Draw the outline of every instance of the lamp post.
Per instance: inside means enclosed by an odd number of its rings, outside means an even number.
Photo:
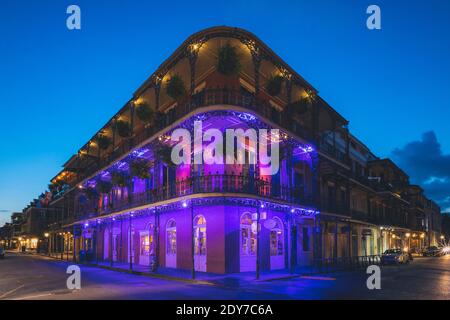
[[[47,255],[50,255],[49,246],[49,233],[45,232],[47,233],[44,233],[44,237],[46,238],[47,248]]]
[[[406,233],[405,235],[408,241],[408,250],[410,253],[411,249],[411,237],[410,239],[411,234],[410,233]]]

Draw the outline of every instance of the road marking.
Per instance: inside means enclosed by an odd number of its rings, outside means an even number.
[[[299,278],[307,279],[316,280],[331,281],[335,281],[336,279],[337,278],[328,277],[312,276],[302,276]]]
[[[13,300],[20,300],[35,299],[41,297],[53,295],[52,293],[45,293],[47,294],[42,294],[38,295],[30,296],[21,297],[12,299]]]
[[[5,293],[0,296],[0,299],[2,299],[15,292],[20,289],[24,287],[26,285],[20,285],[20,286]]]

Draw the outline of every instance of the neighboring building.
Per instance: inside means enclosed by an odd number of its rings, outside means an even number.
[[[6,223],[1,227],[0,228],[0,248],[4,248],[9,249],[13,248],[13,228],[11,223]]]
[[[62,171],[53,178],[47,212],[48,229],[39,231],[41,235],[48,233],[49,252],[72,257],[75,261],[88,260],[128,268],[148,268],[156,264],[160,267],[223,273],[279,269],[307,265],[320,261],[338,262],[353,257],[379,254],[387,248],[408,246],[413,233],[426,236],[430,229],[429,216],[437,219],[439,207],[430,207],[430,215],[424,213],[425,198],[421,190],[409,185],[408,176],[389,159],[379,159],[360,141],[349,132],[347,121],[318,95],[316,90],[253,34],[238,28],[215,27],[194,34],[183,43],[134,94],[132,98],[73,156],[65,163]],[[204,130],[214,128],[223,134],[228,129],[280,129],[280,134],[267,139],[268,145],[280,140],[280,170],[274,175],[268,175],[261,164],[204,164],[174,166],[169,159],[174,143],[168,138],[175,129],[184,128],[195,133],[194,121],[202,120]],[[240,143],[247,157],[256,147],[243,139]],[[237,57],[240,68],[235,68],[233,57]]]
[[[440,215],[442,229],[441,231],[447,241],[449,241],[450,237],[450,212],[445,212],[447,213],[442,213],[441,217]]]
[[[425,211],[428,238],[427,236],[427,245],[437,245],[442,242],[440,238],[443,234],[443,222],[442,218],[445,214],[442,214],[439,206],[432,200],[426,199],[424,211]],[[446,237],[447,241],[450,237]]]
[[[46,240],[44,235],[47,228],[47,208],[37,206],[35,201],[23,210],[22,234],[20,242],[22,248],[25,247],[25,250],[32,251],[42,251],[44,244]]]

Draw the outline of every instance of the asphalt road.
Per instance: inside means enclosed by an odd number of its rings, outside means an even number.
[[[68,263],[36,256],[17,254],[8,254],[4,260],[0,260],[0,300],[19,299],[179,299],[323,299],[450,299],[450,255],[438,258],[417,258],[409,265],[382,267],[381,272],[381,290],[369,290],[366,285],[367,275],[364,271],[343,273],[310,277],[300,277],[282,280],[264,281],[240,281],[233,277],[222,279],[215,284],[200,284],[161,279],[129,274],[92,267],[81,266],[81,290],[69,290],[66,286],[67,277],[66,270]]]

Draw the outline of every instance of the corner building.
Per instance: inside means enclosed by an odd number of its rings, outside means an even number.
[[[61,256],[79,262],[85,261],[136,270],[155,270],[160,267],[222,274],[260,270],[265,271],[301,267],[325,261],[336,263],[355,257],[379,254],[383,249],[404,245],[383,239],[384,231],[407,230],[408,201],[393,190],[382,191],[385,181],[371,179],[370,169],[379,159],[361,142],[349,132],[348,121],[322,99],[314,88],[253,34],[241,29],[228,27],[213,27],[190,36],[136,91],[128,102],[65,163],[63,168],[52,180],[52,215],[48,218],[49,248],[56,248]],[[276,175],[263,175],[259,164],[230,165],[224,164],[173,165],[169,159],[173,144],[169,137],[175,128],[184,128],[193,133],[193,123],[202,120],[204,130],[214,128],[224,133],[226,129],[279,129],[279,137],[269,136],[267,143],[280,142],[280,169]],[[252,147],[247,141],[243,145],[248,155]],[[391,212],[383,208],[396,208]]]

